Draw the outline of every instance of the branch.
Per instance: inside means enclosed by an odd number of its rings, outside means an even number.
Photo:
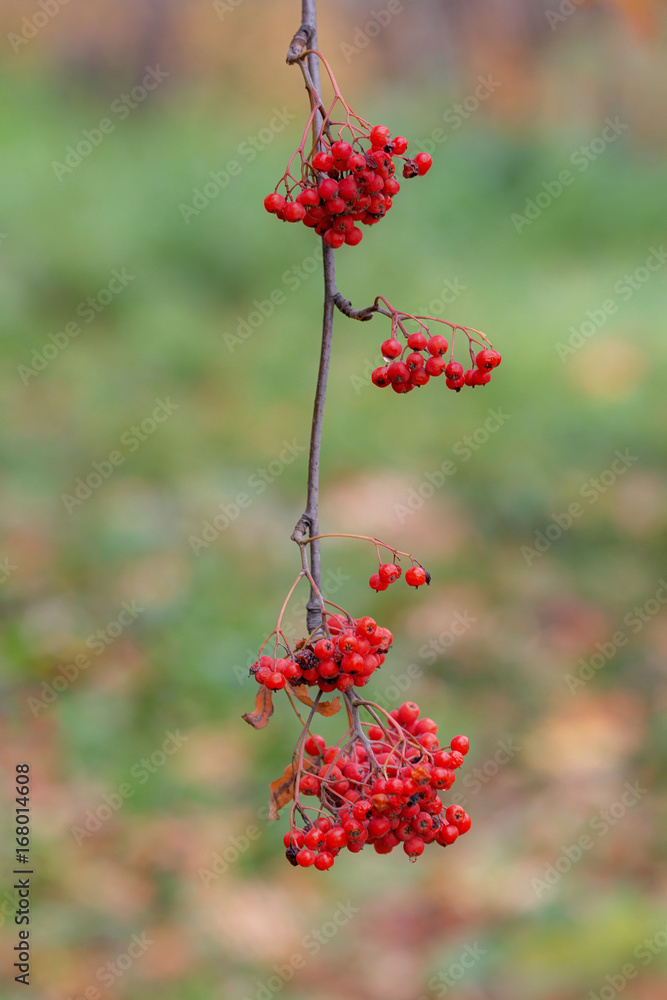
[[[336,291],[333,298],[334,303],[339,310],[345,315],[352,319],[362,321],[366,321],[372,319],[373,315],[378,309],[376,304],[360,309],[354,309],[349,301],[345,299],[339,291]]]

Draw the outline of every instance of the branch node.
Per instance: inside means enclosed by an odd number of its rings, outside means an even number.
[[[302,24],[294,36],[291,42],[287,53],[286,60],[287,64],[294,64],[299,60],[303,52],[310,47],[310,43],[313,32],[313,25]]]
[[[361,309],[354,309],[350,301],[346,300],[342,294],[337,291],[333,297],[334,304],[342,313],[352,319],[362,321],[366,321],[372,319],[373,315],[377,308],[375,304]]]

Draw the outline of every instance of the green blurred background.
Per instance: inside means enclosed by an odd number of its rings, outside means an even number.
[[[376,534],[425,561],[434,578],[428,591],[369,592],[374,552],[360,543],[326,542],[324,567],[330,598],[393,629],[396,645],[373,688],[384,705],[414,698],[447,734],[468,733],[473,747],[452,794],[473,816],[472,832],[447,853],[432,847],[414,867],[402,854],[343,856],[330,874],[291,869],[282,855],[284,823],[266,823],[267,783],[283,771],[299,728],[282,699],[268,729],[256,734],[241,721],[257,689],[246,673],[299,567],[290,533],[304,503],[305,455],[317,360],[322,288],[314,236],[303,227],[281,226],[261,208],[301,133],[305,99],[299,73],[283,64],[298,18],[295,1],[3,3],[0,18],[5,55],[0,81],[2,317],[2,703],[0,747],[4,791],[0,945],[6,997],[26,995],[13,980],[13,780],[17,761],[32,764],[32,990],[42,1000],[73,998],[363,1000],[557,1000],[664,997],[667,984],[665,729],[667,622],[664,285],[666,20],[658,0],[550,4],[528,0],[408,3],[321,2],[320,40],[354,109],[435,155],[430,176],[405,186],[388,220],[336,255],[341,291],[359,307],[381,292],[406,311],[428,311],[485,330],[505,359],[488,387],[455,395],[437,381],[403,398],[368,386],[387,329],[381,316],[362,326],[338,316],[324,439],[322,528]],[[429,486],[447,459],[456,470],[439,488]],[[253,501],[225,523],[239,492]],[[219,516],[205,548],[192,543]],[[320,724],[328,739],[341,727],[336,717]],[[302,630],[298,607],[289,622],[295,636]]]

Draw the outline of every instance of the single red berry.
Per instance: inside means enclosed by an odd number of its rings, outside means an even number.
[[[283,841],[285,847],[294,846],[301,849],[304,845],[304,832],[296,828],[293,828],[284,834]]]
[[[446,380],[446,384],[449,389],[459,392],[465,383],[462,374],[461,376],[451,377],[453,378],[447,377]]]
[[[400,191],[400,183],[394,178],[389,178],[384,182],[383,192],[387,197],[385,199],[385,204],[388,210],[391,206],[386,203]]]
[[[418,168],[419,175],[422,176],[428,172],[432,165],[432,158],[428,153],[422,152],[418,152],[414,158],[414,160]]]
[[[437,377],[442,374],[446,366],[446,362],[444,357],[439,355],[430,357],[425,361],[424,369],[427,374],[432,377]]]
[[[427,384],[430,380],[430,375],[426,372],[424,368],[417,368],[411,371],[411,377],[410,381],[412,386],[422,386]]]
[[[357,227],[353,227],[348,230],[345,236],[345,243],[353,246],[358,245],[361,241],[363,237],[362,231]]]
[[[380,578],[379,574],[375,573],[369,579],[369,585],[374,591],[378,592],[386,590],[389,584],[385,582]]]
[[[337,646],[338,650],[343,653],[352,653],[357,651],[358,645],[358,641],[356,635],[349,633],[343,633],[338,637]]]
[[[463,735],[458,735],[453,737],[450,743],[451,749],[460,753],[465,756],[468,752],[469,748],[469,738]]]
[[[477,372],[477,369],[469,369],[464,372],[463,378],[466,386],[475,386],[474,378]]]
[[[313,651],[319,659],[328,659],[334,654],[336,646],[333,640],[329,638],[321,638],[313,645]]]
[[[273,672],[272,667],[261,667],[255,672],[255,677],[256,681],[260,684],[266,684],[266,682]]]
[[[284,197],[276,192],[266,196],[264,200],[264,206],[268,213],[273,213],[283,210],[286,204],[286,201]]]
[[[320,182],[317,189],[320,198],[325,202],[336,196],[338,191],[338,182],[330,177]]]
[[[311,850],[315,850],[320,845],[324,839],[324,833],[317,827],[313,827],[305,833],[305,846]]]
[[[339,666],[333,658],[319,661],[318,672],[320,677],[326,679],[336,678],[339,673]]]
[[[418,837],[411,837],[409,840],[404,842],[404,852],[409,856],[410,861],[414,861],[419,856],[423,853],[425,846],[423,840]]]
[[[308,754],[312,756],[317,756],[324,750],[326,743],[323,737],[317,734],[313,734],[308,737],[304,745],[305,751]]]
[[[397,136],[392,140],[393,144],[393,149],[392,151],[394,155],[400,155],[404,154],[406,150],[408,145],[408,139],[402,136]]]
[[[296,679],[301,677],[301,671],[297,664],[293,661],[289,661],[282,671],[284,677],[288,680]]]
[[[370,140],[373,146],[380,148],[388,144],[391,134],[389,129],[385,126],[377,125],[372,128],[370,134]]]
[[[319,206],[320,198],[316,188],[306,188],[299,193],[296,200],[298,202],[305,206]]]
[[[457,804],[452,804],[447,807],[445,814],[445,817],[448,823],[456,825],[461,821],[462,821],[466,814],[464,808]]]
[[[492,349],[481,349],[476,356],[476,363],[479,368],[488,369],[492,369],[498,366],[501,362],[501,355],[496,351]]]
[[[306,211],[303,205],[297,201],[287,203],[283,211],[285,220],[289,222],[296,222],[300,221],[305,217]]]
[[[331,148],[331,152],[335,160],[347,160],[352,153],[352,146],[347,142],[343,140],[339,140],[334,142]]]
[[[332,228],[328,228],[324,234],[323,238],[325,243],[332,248],[339,248],[345,243],[345,237],[343,233],[339,232]]]
[[[421,586],[427,583],[427,575],[425,570],[420,566],[412,566],[407,571],[405,577],[407,584],[416,588]]]
[[[316,869],[322,871],[330,869],[334,863],[334,856],[328,852],[320,852],[315,859],[315,865]]]
[[[447,377],[452,379],[457,378],[463,375],[463,366],[458,362],[450,361],[446,366],[445,373]]]
[[[401,344],[397,339],[391,338],[384,341],[381,345],[381,352],[384,358],[396,358],[400,356],[403,349]]]
[[[427,344],[427,349],[432,356],[443,355],[445,354],[448,348],[448,342],[446,338],[440,334],[436,334],[430,338]]]
[[[465,812],[464,815],[460,820],[456,821],[454,825],[458,828],[460,834],[462,835],[469,831],[471,824],[471,820],[470,816]]]
[[[437,723],[431,718],[426,717],[419,720],[418,721],[415,726],[415,734],[418,735],[429,732],[433,733],[437,733],[438,727]]]
[[[380,579],[388,584],[395,582],[402,575],[402,571],[400,567],[392,563],[393,564],[384,564],[380,565],[378,573]]]
[[[352,810],[353,818],[362,822],[366,820],[370,817],[373,808],[371,802],[365,799],[359,799],[354,804]]]
[[[410,370],[404,362],[398,361],[393,361],[388,367],[388,375],[391,381],[395,385],[400,385],[404,383],[408,383],[410,378]]]
[[[418,705],[413,702],[405,702],[398,708],[398,720],[402,726],[406,726],[412,724],[419,718],[420,710]]]
[[[487,369],[475,369],[471,381],[471,385],[484,385],[491,381],[491,370]]]
[[[283,674],[277,671],[271,673],[265,683],[267,688],[271,690],[279,690],[285,687],[286,680]]]
[[[424,359],[421,353],[415,351],[406,355],[405,362],[411,371],[424,366]]]
[[[364,155],[354,153],[347,159],[347,169],[351,170],[355,174],[359,174],[366,169],[366,160]]]
[[[325,202],[324,208],[329,216],[339,215],[345,211],[345,203],[343,199],[339,197],[335,197]]]
[[[325,834],[325,839],[326,847],[331,850],[339,849],[347,845],[347,835],[343,827],[339,825],[334,825],[332,829]]]
[[[296,856],[297,864],[303,867],[307,867],[312,866],[315,862],[316,856],[311,849],[304,848],[299,850]]]
[[[409,335],[407,342],[409,348],[414,351],[422,351],[426,349],[427,343],[427,337],[421,332],[416,332]]]
[[[342,673],[340,677],[336,681],[335,686],[339,691],[344,692],[352,687],[354,682],[353,677],[348,673]]]
[[[334,158],[329,152],[319,151],[313,157],[312,164],[315,169],[323,172],[327,172],[333,168],[334,164]]]
[[[448,824],[441,827],[436,839],[444,846],[452,844],[459,837],[459,831],[458,827],[452,824]]]
[[[301,778],[300,789],[305,795],[318,795],[320,791],[320,780],[314,776],[316,775],[306,774]]]
[[[389,385],[391,380],[389,379],[387,366],[381,366],[374,370],[371,376],[371,379],[374,384],[379,387],[385,387]]]

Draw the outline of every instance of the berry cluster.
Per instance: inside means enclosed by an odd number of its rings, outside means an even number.
[[[326,621],[330,635],[308,642],[302,642],[296,652],[285,657],[261,656],[249,670],[260,685],[264,685],[270,690],[282,690],[288,682],[294,687],[304,684],[317,686],[321,692],[347,691],[354,686],[361,687],[366,684],[377,667],[381,666],[393,641],[392,633],[388,629],[378,626],[373,618],[366,616],[357,619],[349,618],[341,614],[327,614]]]
[[[377,592],[386,590],[390,585],[401,577],[402,573],[401,567],[394,563],[381,563],[377,573],[372,574],[369,580],[370,587]],[[429,573],[420,565],[412,565],[405,574],[405,579],[409,586],[417,588],[425,584],[429,584],[431,578]]]
[[[311,758],[309,769],[301,775],[299,792],[319,798],[321,805],[317,819],[300,828],[293,824],[283,838],[290,864],[328,870],[342,848],[358,854],[365,845],[372,845],[378,854],[387,854],[400,844],[411,862],[422,854],[426,845],[435,842],[446,847],[471,828],[471,819],[460,805],[453,804],[446,807],[437,792],[451,789],[469,746],[468,738],[461,735],[453,738],[448,749],[439,749],[436,724],[431,718],[420,718],[419,706],[410,701],[388,714],[388,727],[370,724],[366,741],[355,741],[348,753],[337,746],[328,746],[320,735],[309,735],[304,744],[305,751]]]
[[[418,153],[413,160],[402,156],[407,147],[407,140],[401,136],[392,139],[386,126],[373,126],[367,134],[351,135],[352,143],[340,138],[334,141],[323,138],[320,149],[308,160],[303,161],[301,178],[292,184],[286,175],[282,178],[285,194],[274,191],[263,200],[266,210],[286,222],[302,222],[323,237],[329,247],[338,248],[344,244],[356,245],[363,239],[362,231],[354,224],[374,225],[386,215],[401,187],[395,177],[396,167],[394,155],[404,160],[403,178],[424,175],[432,166],[432,159],[428,153]]]
[[[501,354],[490,347],[484,347],[475,354],[473,343],[482,344],[473,334],[483,335],[476,331],[438,320],[453,329],[450,358],[449,362],[445,356],[450,346],[448,339],[440,334],[431,335],[429,328],[424,321],[434,317],[421,317],[393,311],[387,314],[392,317],[392,335],[382,343],[380,350],[386,363],[372,371],[371,380],[376,386],[383,388],[390,385],[396,393],[403,394],[427,384],[432,378],[444,375],[447,388],[458,392],[464,386],[484,385],[490,381],[492,370],[501,363]],[[461,329],[468,338],[472,367],[465,371],[461,363],[453,360],[454,338],[457,329]],[[404,324],[409,320],[415,320],[419,325],[419,330],[410,333]],[[405,345],[397,339],[398,327],[405,336]]]

